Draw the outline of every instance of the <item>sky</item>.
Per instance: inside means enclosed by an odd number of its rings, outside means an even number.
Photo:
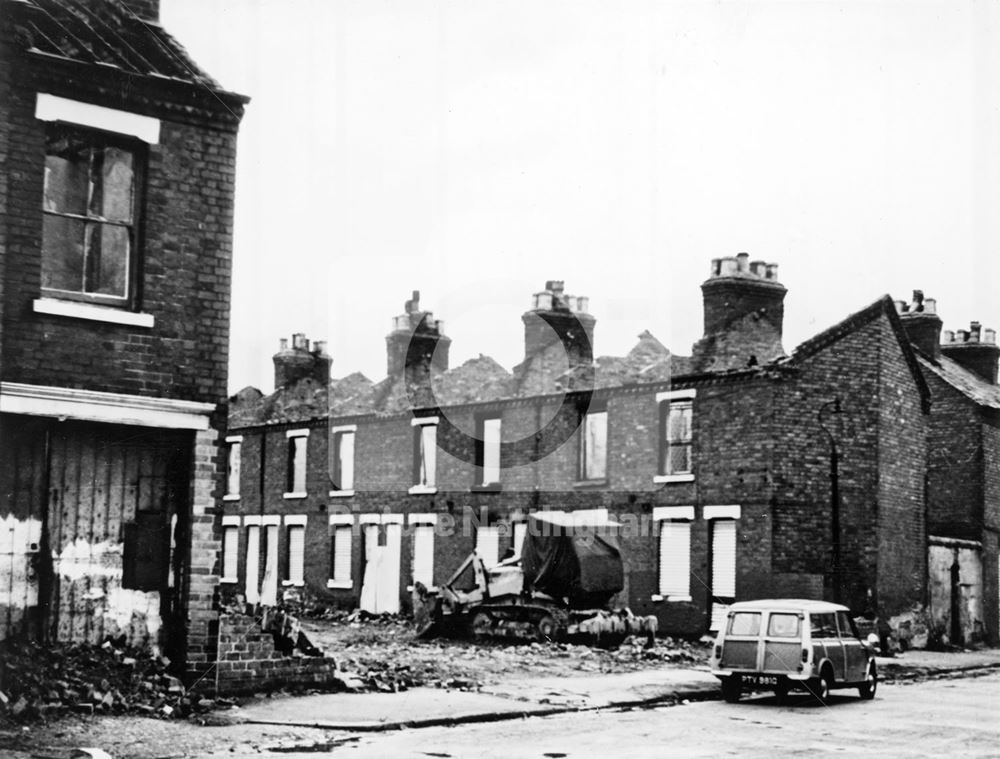
[[[968,328],[971,319],[1000,330],[1000,15],[1000,4],[967,0],[820,2],[635,2],[539,0],[161,0],[161,22],[225,88],[251,96],[239,136],[234,239],[230,391],[250,385],[271,391],[278,339],[302,331],[312,340],[327,340],[335,378],[360,370],[375,381],[385,376],[385,336],[414,289],[452,338],[451,366],[486,353],[510,369],[524,357],[521,315],[548,279],[563,279],[568,293],[590,296],[597,355],[624,355],[646,328],[676,353],[686,354],[702,333],[701,291],[711,259],[743,252],[776,264],[785,287],[785,351],[885,294],[906,300],[917,287],[935,299],[946,330]]]

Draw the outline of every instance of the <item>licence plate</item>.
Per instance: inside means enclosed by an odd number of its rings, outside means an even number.
[[[772,687],[777,685],[778,679],[776,676],[760,675],[743,675],[741,679],[744,685],[766,687]]]

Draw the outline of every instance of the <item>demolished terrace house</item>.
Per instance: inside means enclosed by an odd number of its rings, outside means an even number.
[[[586,298],[570,296],[560,281],[548,281],[523,315],[525,359],[509,372],[486,355],[449,368],[450,338],[414,292],[387,337],[387,377],[376,384],[358,373],[330,380],[331,357],[300,334],[274,356],[276,388],[269,396],[249,387],[231,400],[222,593],[243,602],[333,606],[389,613],[408,610],[415,582],[431,587],[446,580],[473,549],[489,563],[520,551],[528,515],[536,511],[599,512],[621,523],[626,585],[614,604],[658,619],[661,633],[694,636],[714,629],[733,600],[786,596],[840,600],[858,613],[908,627],[928,609],[928,562],[944,539],[979,544],[988,578],[989,524],[970,534],[975,509],[957,514],[951,529],[927,516],[929,440],[933,441],[932,373],[959,369],[912,346],[907,316],[885,295],[785,354],[782,343],[785,287],[778,281],[777,266],[741,255],[714,260],[703,285],[704,333],[687,357],[673,354],[647,331],[625,357],[594,356],[595,319]],[[997,610],[987,602],[976,610],[979,637],[995,639]],[[981,399],[967,399],[981,416],[990,416]]]
[[[0,455],[0,639],[23,637],[47,642],[100,643],[108,638],[165,652],[177,673],[198,677],[214,662],[218,544],[216,520],[226,402],[233,195],[237,130],[248,98],[227,91],[199,67],[159,23],[157,0],[0,0],[0,164],[11,181],[0,184]]]

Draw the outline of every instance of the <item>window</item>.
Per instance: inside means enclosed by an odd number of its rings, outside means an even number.
[[[286,433],[287,439],[287,473],[285,498],[300,498],[306,496],[307,448],[309,430],[291,430]]]
[[[813,639],[834,639],[838,637],[835,616],[832,612],[823,614],[810,614],[811,630],[811,635]]]
[[[413,527],[413,583],[421,582],[426,588],[434,587],[434,534],[436,519],[436,514],[414,514],[409,517],[410,523]]]
[[[740,506],[704,506],[703,517],[710,522],[711,554],[711,596],[710,631],[718,630],[725,620],[730,604],[736,600],[736,564],[737,538],[736,521],[740,514]]]
[[[223,517],[222,538],[222,569],[221,582],[233,583],[238,581],[238,569],[239,517]]]
[[[476,448],[476,464],[479,477],[479,485],[484,486],[498,485],[500,481],[501,421],[499,417],[478,419],[478,436]]]
[[[608,416],[606,410],[586,412],[581,425],[579,473],[580,479],[584,481],[593,480],[602,480],[606,478],[607,449],[607,428]]]
[[[304,515],[285,516],[287,547],[285,581],[286,585],[302,586],[304,582],[304,559],[306,519]]]
[[[522,550],[524,541],[527,531],[527,522],[513,522],[513,541],[512,548],[515,557],[520,557]]]
[[[492,526],[480,525],[477,529],[475,550],[486,566],[491,567],[499,563],[499,530],[497,526]]]
[[[327,588],[353,588],[352,571],[353,517],[349,515],[330,515],[330,561],[329,578],[327,582]]]
[[[691,448],[692,442],[691,428],[692,406],[691,401],[674,401],[663,405],[663,423],[664,435],[660,473],[666,475],[687,474],[691,472],[692,466]]]
[[[247,541],[245,559],[245,594],[247,602],[255,604],[259,601],[260,545],[260,528],[259,524],[247,524],[246,533]]]
[[[771,613],[769,617],[767,635],[771,637],[783,637],[794,638],[799,636],[799,624],[800,620],[799,615],[788,613]]]
[[[743,636],[756,636],[759,634],[761,615],[759,612],[736,612],[730,618],[728,632],[729,635]]]
[[[655,507],[653,517],[659,524],[658,567],[658,593],[653,600],[690,601],[690,568],[691,536],[690,522],[694,519],[694,507],[688,506]]]
[[[837,619],[839,624],[840,636],[843,638],[860,637],[860,636],[854,622],[850,617],[847,612],[841,611],[837,611]]]
[[[227,459],[227,466],[226,489],[225,498],[231,500],[239,499],[240,491],[241,451],[242,437],[229,437],[226,439],[228,444]]]
[[[438,417],[433,417],[414,418],[411,422],[414,428],[414,464],[413,485],[410,489],[410,493],[421,493],[436,492],[436,457],[437,445],[436,438]]]
[[[137,214],[138,178],[144,150],[140,142],[99,132],[52,123],[47,133],[44,177],[41,264],[41,282],[43,293],[50,297],[85,301],[124,308],[131,305],[136,274]]]
[[[332,452],[332,485],[331,494],[340,495],[348,495],[354,492],[354,456],[356,425],[346,427],[333,427],[332,432],[331,448]]]

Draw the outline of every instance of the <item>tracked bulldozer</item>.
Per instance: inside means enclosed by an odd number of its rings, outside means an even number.
[[[624,573],[618,534],[619,523],[591,513],[540,512],[530,515],[520,557],[515,555],[489,567],[475,551],[467,557],[447,582],[432,590],[417,582],[413,592],[414,613],[418,635],[428,637],[435,635],[468,636],[475,638],[502,637],[532,640],[570,640],[612,646],[630,635],[645,635],[652,645],[658,625],[655,616],[638,617],[626,609],[608,609],[609,601],[624,587]]]

